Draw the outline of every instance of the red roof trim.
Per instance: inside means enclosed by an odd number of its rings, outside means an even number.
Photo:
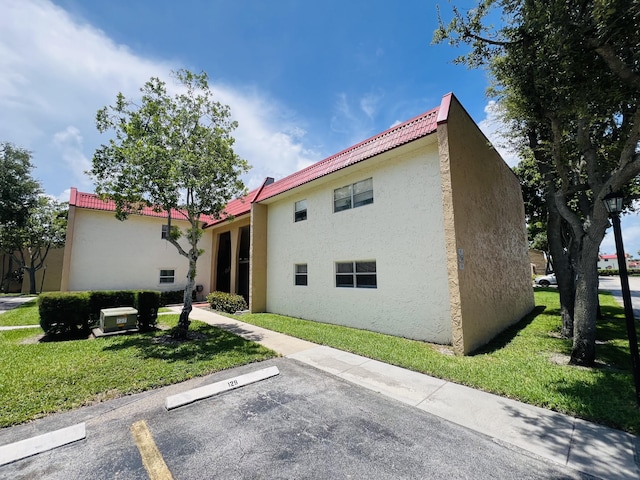
[[[72,206],[76,206],[77,200],[77,188],[73,187],[72,187],[70,191],[70,196],[69,205]]]
[[[271,177],[266,177],[262,184],[256,192],[256,193],[253,197],[250,203],[255,203],[256,199],[258,198],[265,186],[274,183],[274,179]]]
[[[101,200],[97,195],[89,193],[79,192],[74,188],[72,188],[72,200],[74,201],[69,203],[79,208],[83,208],[95,210],[115,212],[116,208],[115,202],[110,200]],[[131,214],[162,218],[168,217],[166,211],[154,211],[152,207],[144,207],[138,212],[134,212]],[[171,219],[185,220],[185,214],[178,210],[171,210]],[[201,222],[208,223],[212,220],[210,217],[203,215],[201,218]]]
[[[437,121],[437,125],[439,125],[447,122],[452,98],[453,94],[449,93],[444,95],[442,99],[438,115]]]

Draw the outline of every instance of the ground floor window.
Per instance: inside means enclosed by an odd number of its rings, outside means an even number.
[[[172,270],[167,269],[163,270],[160,270],[160,272],[159,283],[164,284],[170,283],[174,283],[175,281],[175,270]]]
[[[300,286],[307,286],[307,264],[295,264],[295,285]]]
[[[336,287],[359,288],[377,288],[376,260],[368,261],[336,262]]]

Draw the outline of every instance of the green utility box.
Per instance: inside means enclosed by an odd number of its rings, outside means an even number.
[[[101,309],[100,314],[100,319],[99,328],[104,333],[137,328],[137,315],[138,311],[134,308],[130,307],[118,307],[116,308]]]

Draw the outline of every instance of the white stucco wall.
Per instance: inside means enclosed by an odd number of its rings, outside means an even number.
[[[338,324],[422,340],[448,344],[452,339],[442,211],[442,198],[438,151],[433,137],[427,137],[373,158],[296,189],[268,204],[267,261],[267,311],[306,319]],[[376,260],[377,289],[337,288],[335,283],[335,261]],[[333,214],[333,190],[369,177],[373,178],[374,203]],[[308,266],[308,286],[294,286],[294,266],[305,262]],[[307,199],[307,221],[294,223],[294,202]]]
[[[185,289],[188,269],[188,260],[179,254],[174,246],[161,238],[162,225],[167,222],[161,218],[132,215],[125,221],[116,220],[113,213],[77,208],[70,263],[69,290],[126,289],[150,289],[163,291]],[[204,285],[204,293],[209,292],[209,284],[211,260],[211,233],[206,230],[198,245],[206,251],[198,260],[199,269],[196,284]],[[161,270],[175,270],[175,283],[159,283],[159,275]],[[185,221],[174,223],[184,229],[188,225]],[[183,238],[180,242],[186,246],[187,242]]]

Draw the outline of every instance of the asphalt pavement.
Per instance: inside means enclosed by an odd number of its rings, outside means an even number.
[[[249,365],[153,391],[127,397],[45,418],[32,423],[0,431],[0,444],[81,422],[86,424],[86,439],[0,467],[0,477],[10,479],[58,479],[63,480],[168,478],[148,476],[143,460],[141,446],[131,431],[143,421],[172,479],[418,479],[482,479],[486,478],[523,479],[569,479],[590,478],[569,468],[554,464],[522,450],[502,444],[494,439],[392,399],[290,358],[279,358],[270,361]],[[188,388],[193,388],[273,366],[280,370],[277,376],[170,411],[165,408],[166,397]]]
[[[0,430],[0,459],[17,451],[16,443],[47,433],[78,426],[84,434],[75,442],[0,466],[0,478],[22,479],[39,478],[65,479],[106,478],[200,479],[205,478],[365,478],[369,479],[458,478],[573,478],[640,479],[640,468],[635,458],[640,442],[636,436],[448,382],[338,350],[325,347],[223,317],[203,309],[193,309],[192,317],[231,331],[275,350],[285,357],[249,365],[137,395],[120,398],[37,420],[28,424]],[[236,387],[179,408],[167,410],[167,398],[216,384],[238,385],[239,377],[276,366],[280,374],[245,386]]]
[[[33,300],[34,296],[25,296],[21,295],[19,296],[0,296],[0,314],[1,314],[19,305],[28,301]]]
[[[623,306],[622,289],[619,276],[604,276],[599,278],[599,288],[610,292],[621,306]],[[636,319],[640,319],[640,277],[632,276],[628,277],[634,316]]]

